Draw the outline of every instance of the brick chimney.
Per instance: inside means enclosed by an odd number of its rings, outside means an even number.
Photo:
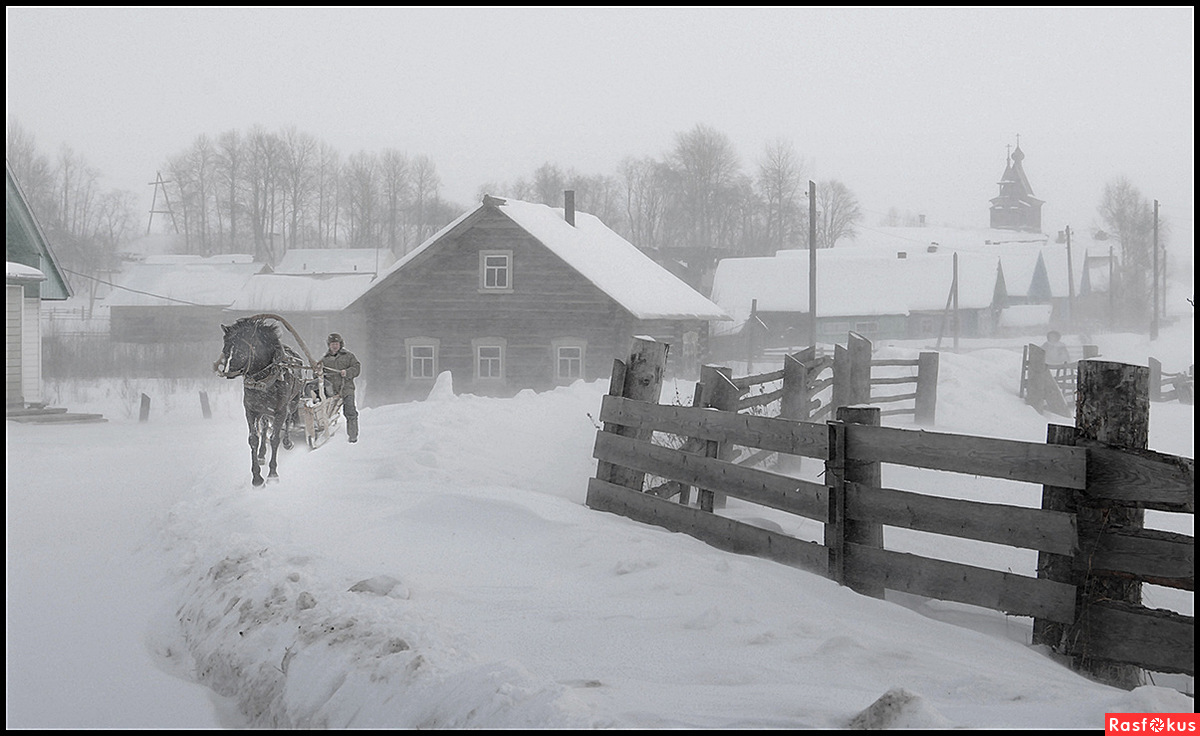
[[[575,194],[574,190],[564,190],[564,219],[570,226],[575,226]]]

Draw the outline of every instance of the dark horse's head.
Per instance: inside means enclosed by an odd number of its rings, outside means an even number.
[[[221,325],[224,332],[224,345],[219,359],[214,363],[213,368],[219,375],[230,379],[242,376],[253,376],[271,365],[281,345],[277,325],[268,323],[262,317],[247,317],[237,320],[233,325]]]

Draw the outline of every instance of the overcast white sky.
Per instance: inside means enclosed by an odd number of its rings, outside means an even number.
[[[1104,183],[1124,174],[1173,221],[1176,242],[1194,239],[1194,7],[1080,8],[520,8],[62,8],[6,7],[6,108],[50,156],[67,143],[105,175],[104,185],[138,192],[149,203],[155,171],[202,133],[294,126],[335,146],[342,154],[389,149],[431,156],[443,181],[442,196],[468,207],[482,184],[526,177],[545,161],[588,174],[614,174],[625,155],[663,157],[678,134],[702,122],[729,136],[750,173],[767,142],[782,137],[809,162],[810,179],[839,179],[858,195],[871,225],[890,209],[927,215],[929,223],[984,227],[1009,145],[1020,139],[1034,193],[1045,201],[1044,230],[1091,224]]]

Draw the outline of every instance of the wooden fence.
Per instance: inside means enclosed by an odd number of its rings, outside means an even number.
[[[1160,361],[1152,357],[1148,361],[1150,373],[1150,401],[1163,402],[1176,400],[1186,404],[1194,404],[1194,366],[1189,366],[1188,370],[1176,373],[1164,372]]]
[[[753,410],[768,406],[778,399],[780,405],[776,411],[760,410],[755,413],[809,421],[819,421],[831,416],[838,407],[862,403],[885,404],[904,402],[909,405],[882,410],[882,415],[912,415],[916,424],[929,425],[935,424],[939,357],[938,352],[922,352],[917,359],[874,359],[872,341],[854,332],[849,332],[846,346],[836,345],[833,356],[819,356],[813,346],[783,356],[784,367],[779,370],[731,379],[741,392],[737,411]],[[902,390],[911,387],[912,391],[895,393],[897,387]]]
[[[1074,427],[1052,427],[1046,444],[879,426],[880,409],[867,406],[842,406],[833,422],[817,423],[737,412],[743,389],[725,368],[704,371],[695,407],[658,405],[666,344],[637,340],[628,362],[615,361],[609,394],[603,398],[594,455],[600,461],[587,493],[587,506],[689,534],[725,551],[756,555],[824,575],[877,598],[889,589],[1034,617],[1035,640],[1072,657],[1077,669],[1127,688],[1140,683],[1141,669],[1194,674],[1194,617],[1141,607],[1141,582],[1194,590],[1194,539],[1190,536],[1142,529],[1138,508],[1194,514],[1194,460],[1146,451],[1144,432],[1127,428],[1148,426],[1148,401],[1114,393],[1118,387],[1147,386],[1146,368],[1093,361],[1081,378],[1082,410]],[[911,490],[880,487],[881,462],[1041,484],[1044,501],[1040,509],[946,498]],[[889,550],[883,545],[883,524],[1039,551],[1036,578]],[[820,522],[825,528],[821,544],[721,516],[716,498],[726,496]],[[824,460],[823,484],[731,462],[733,446]],[[696,506],[689,503],[690,488],[699,490]],[[662,437],[682,438],[672,445],[654,441]]]

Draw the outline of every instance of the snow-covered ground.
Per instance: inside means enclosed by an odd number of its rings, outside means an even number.
[[[1126,692],[1088,681],[1028,642],[1030,620],[914,597],[864,598],[823,578],[763,560],[721,552],[691,538],[585,507],[603,381],[505,400],[453,395],[443,383],[427,401],[363,409],[361,442],[350,446],[341,435],[317,451],[283,452],[279,482],[252,488],[239,382],[215,379],[197,383],[134,381],[46,386],[52,404],[107,415],[103,424],[45,425],[6,423],[6,726],[69,728],[403,727],[412,728],[845,728],[885,694],[892,706],[872,712],[898,727],[1100,728],[1104,712],[1192,711],[1190,679],[1178,678]],[[1071,420],[1039,415],[1017,398],[1021,341],[998,347],[966,343],[941,355],[937,430],[1044,441],[1047,424]],[[1104,358],[1142,364],[1151,354],[1174,372],[1193,363],[1192,319],[1166,329],[1155,343],[1134,335],[1092,335]],[[951,544],[888,528],[888,545],[1029,574],[1033,556],[998,545]],[[1151,406],[1150,447],[1194,457],[1194,407],[1167,402]],[[1041,488],[962,477],[944,484],[945,493],[1037,506]],[[1192,594],[1147,588],[1147,603],[1192,614]],[[923,345],[877,344],[877,357],[908,357]],[[1148,522],[1192,533],[1192,520],[1151,514]],[[138,398],[143,391],[153,399],[149,422],[138,423]],[[692,396],[690,385],[667,385],[663,401]],[[199,391],[208,391],[214,416],[201,418]],[[731,501],[728,513],[759,514]],[[885,468],[885,479],[904,479],[899,468]]]

